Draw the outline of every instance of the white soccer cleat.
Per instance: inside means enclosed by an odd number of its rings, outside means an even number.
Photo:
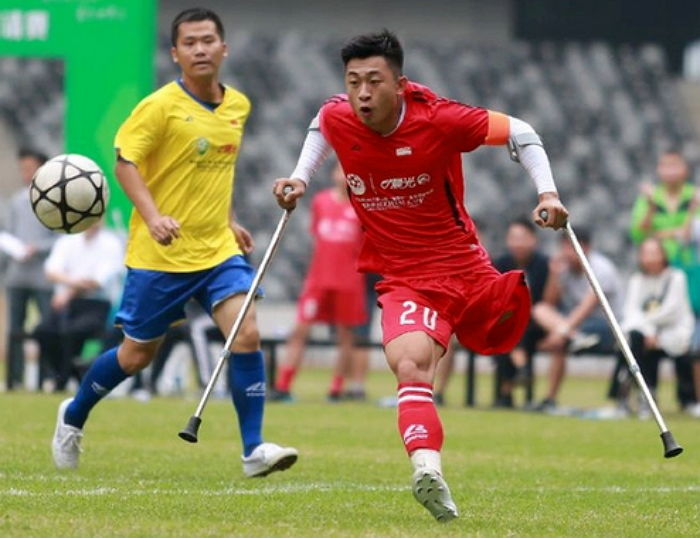
[[[449,488],[440,473],[433,469],[427,467],[423,467],[416,470],[413,475],[413,495],[418,502],[431,512],[437,521],[444,523],[458,517],[458,512],[455,503],[453,502]]]
[[[72,400],[72,397],[61,402],[58,409],[56,427],[52,443],[52,451],[54,463],[58,469],[74,469],[78,467],[79,457],[82,450],[80,445],[82,440],[83,434],[82,430],[76,427],[64,423],[65,410]]]
[[[263,477],[275,471],[284,471],[293,465],[298,460],[298,451],[290,447],[282,447],[273,443],[262,443],[254,449],[250,456],[242,458],[244,474],[248,477]]]

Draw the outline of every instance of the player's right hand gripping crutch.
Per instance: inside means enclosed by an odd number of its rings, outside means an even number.
[[[191,416],[185,428],[177,434],[184,440],[195,444],[198,440],[197,434],[202,421],[201,416],[225,363],[232,355],[231,346],[237,335],[247,312],[254,299],[261,281],[277,248],[283,232],[291,213],[292,209],[285,209],[283,214],[275,230],[248,292],[227,338],[215,369],[206,387],[193,416]]]
[[[642,375],[637,362],[634,357],[627,341],[604,293],[590,265],[570,223],[566,222],[566,233],[583,267],[586,276],[605,314],[607,320],[631,373],[650,408],[660,431],[664,449],[664,457],[669,458],[674,457],[682,453],[683,449],[675,440],[667,426]],[[539,215],[545,222],[548,216],[545,209]]]

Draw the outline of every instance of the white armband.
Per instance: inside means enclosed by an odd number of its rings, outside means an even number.
[[[557,192],[548,157],[537,134],[529,124],[517,118],[509,116],[510,126],[510,132],[509,149],[511,153],[511,157],[522,165],[536,185],[538,195],[547,192]]]
[[[296,167],[289,177],[295,179],[299,179],[303,181],[307,184],[331,152],[332,148],[321,132],[319,126],[319,118],[317,114],[310,124]]]

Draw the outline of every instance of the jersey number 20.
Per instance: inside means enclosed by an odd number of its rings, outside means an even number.
[[[407,300],[402,305],[405,309],[400,316],[399,321],[400,325],[414,325],[418,322],[412,317],[418,309],[418,305],[413,301]],[[427,328],[432,330],[436,330],[437,315],[437,311],[423,306],[422,324]]]

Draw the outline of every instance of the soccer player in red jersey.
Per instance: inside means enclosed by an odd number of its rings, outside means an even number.
[[[455,102],[434,94],[429,88],[407,80],[402,73],[403,51],[396,37],[386,30],[353,38],[342,49],[346,94],[329,98],[312,121],[297,166],[290,177],[276,180],[273,190],[281,207],[291,208],[304,193],[307,182],[333,148],[346,174],[351,200],[364,229],[364,242],[359,261],[359,270],[380,273],[385,279],[376,286],[382,311],[383,341],[387,360],[398,381],[398,427],[415,470],[412,478],[414,497],[441,522],[457,517],[457,510],[442,474],[440,453],[444,432],[431,396],[435,368],[453,332],[464,346],[482,354],[508,353],[518,342],[529,320],[530,306],[529,294],[521,270],[502,274],[494,269],[463,203],[464,189],[460,154],[484,145],[508,145],[512,159],[521,163],[537,187],[539,201],[532,214],[539,226],[557,229],[565,225],[568,214],[557,194],[549,163],[538,135],[528,123],[510,116]]]
[[[293,380],[301,364],[307,338],[314,323],[326,323],[335,325],[338,344],[338,357],[328,395],[330,401],[340,400],[345,378],[350,372],[354,348],[354,337],[352,327],[362,325],[367,320],[364,274],[357,272],[357,262],[362,242],[361,228],[356,214],[349,202],[344,173],[339,163],[332,172],[334,187],[322,190],[312,200],[311,233],[314,239],[314,250],[301,295],[298,301],[297,322],[287,342],[285,361],[281,367],[275,390],[270,396],[269,400],[288,401],[292,399],[290,391]]]

